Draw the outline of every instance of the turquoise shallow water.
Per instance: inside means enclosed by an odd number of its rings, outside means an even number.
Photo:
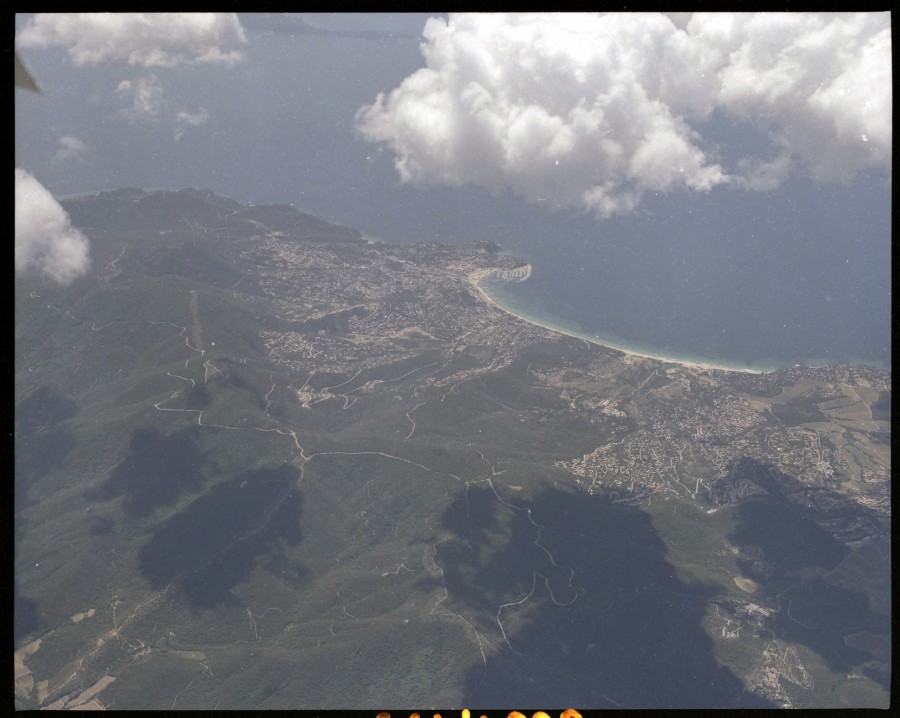
[[[169,107],[205,107],[213,121],[174,143],[166,123],[109,125],[71,111],[83,104],[64,61],[41,70],[55,88],[32,107],[26,97],[17,105],[16,160],[57,196],[102,188],[203,187],[245,203],[285,203],[365,232],[366,239],[391,243],[492,241],[531,263],[536,272],[526,283],[486,288],[509,308],[571,333],[641,353],[757,369],[842,362],[891,367],[891,182],[883,173],[862,173],[849,185],[812,182],[800,170],[774,192],[750,192],[722,186],[707,193],[646,193],[635,214],[602,220],[528,204],[511,193],[494,195],[478,187],[423,187],[399,182],[392,150],[360,139],[352,121],[357,110],[423,66],[417,38],[390,43],[330,37],[293,38],[274,34],[244,49],[258,73],[206,71],[199,67],[165,78]],[[55,163],[44,122],[47,116],[67,117],[67,130],[93,148],[103,148],[102,162]],[[734,162],[748,153],[740,143],[746,132],[725,122],[713,139]],[[109,117],[121,110],[120,98],[113,92],[101,97],[100,112]],[[119,68],[95,69],[112,88],[121,80]],[[212,131],[214,123],[227,118],[229,131]],[[234,96],[241,96],[240,111],[235,113]]]
[[[686,363],[714,365],[721,368],[739,371],[766,372],[796,364],[808,366],[823,366],[835,362],[824,358],[812,358],[796,362],[760,361],[756,362],[741,362],[721,356],[710,356],[656,347],[648,343],[623,339],[607,332],[590,330],[571,319],[563,318],[548,311],[537,302],[534,296],[523,290],[526,283],[517,283],[484,279],[478,285],[499,306],[527,320],[544,325],[565,334],[581,338],[615,349],[661,359]],[[850,363],[866,364],[887,368],[878,362],[850,359]]]
[[[752,267],[757,256],[770,257],[778,247],[773,241],[766,252],[744,252],[744,256],[715,258],[704,263],[710,255],[707,245],[692,247],[684,242],[666,253],[659,252],[660,240],[650,243],[632,235],[627,242],[599,241],[603,238],[548,247],[546,243],[511,248],[508,253],[532,263],[533,275],[526,283],[483,280],[481,286],[499,305],[520,316],[578,337],[624,351],[682,362],[714,365],[737,370],[765,371],[797,365],[818,366],[842,362],[875,366],[890,370],[889,303],[871,289],[879,285],[878,273],[890,272],[888,266],[850,248],[817,271],[805,258],[776,257],[784,267],[779,277],[770,266]],[[369,243],[384,242],[382,233],[362,232]],[[863,258],[853,273],[845,269],[855,255]],[[815,282],[814,286],[803,287],[805,278]]]
[[[739,196],[729,193],[691,198],[696,211],[684,212],[673,198],[659,198],[654,216],[617,218],[600,223],[566,221],[542,230],[539,221],[499,242],[511,253],[532,265],[531,278],[521,283],[487,282],[484,286],[498,302],[511,310],[564,331],[622,349],[648,355],[762,371],[797,365],[816,366],[845,362],[891,369],[891,324],[890,217],[875,199],[885,200],[886,189],[880,182],[860,180],[856,204],[838,191],[802,183],[783,196]]]
[[[647,213],[596,222],[589,218],[529,217],[507,233],[498,222],[496,242],[533,267],[531,278],[522,283],[484,285],[501,304],[544,323],[618,347],[650,355],[762,370],[799,365],[814,366],[848,362],[891,369],[891,227],[889,186],[878,176],[860,176],[850,188],[792,180],[778,193],[739,193],[725,190],[687,197],[671,195],[645,199]]]
[[[492,300],[505,309],[523,318],[552,328],[562,333],[591,341],[615,349],[647,356],[687,363],[710,364],[741,371],[759,371],[766,372],[779,368],[776,363],[742,364],[719,357],[708,357],[671,352],[643,343],[625,340],[601,331],[591,331],[581,326],[575,321],[556,316],[537,305],[525,295],[516,292],[514,283],[485,279],[478,284]]]

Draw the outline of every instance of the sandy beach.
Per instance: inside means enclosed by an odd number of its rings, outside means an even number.
[[[765,372],[756,369],[728,367],[709,363],[690,362],[662,355],[656,355],[641,353],[610,344],[605,344],[594,339],[576,334],[522,315],[502,306],[489,296],[480,285],[481,281],[494,270],[488,269],[480,269],[469,274],[468,279],[473,286],[487,303],[508,314],[530,323],[560,334],[584,340],[590,343],[634,357],[650,359],[666,363],[679,365],[691,369],[705,371],[711,370],[743,373],[760,374]]]

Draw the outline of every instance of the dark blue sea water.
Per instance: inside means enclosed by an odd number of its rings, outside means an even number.
[[[503,303],[526,313],[638,351],[757,368],[848,361],[890,366],[890,187],[883,177],[861,176],[850,186],[818,185],[797,176],[776,192],[760,193],[722,189],[703,195],[647,196],[638,215],[601,221],[567,212],[553,213],[510,196],[493,196],[478,188],[417,188],[399,185],[390,149],[364,142],[354,130],[353,113],[423,65],[417,40],[383,40],[251,33],[246,62],[230,71],[197,66],[156,72],[171,110],[206,108],[211,120],[200,128],[187,128],[176,142],[164,113],[151,122],[125,122],[115,91],[92,93],[86,105],[78,69],[53,52],[35,53],[32,63],[46,94],[17,101],[17,160],[57,195],[129,187],[203,187],[248,203],[282,202],[346,224],[385,242],[491,240],[534,265],[529,282],[485,287]],[[56,135],[71,134],[104,151],[77,166],[55,161]],[[124,75],[122,68],[92,68],[92,86],[114,88]],[[717,142],[756,142],[746,128],[731,128],[719,120]]]
[[[647,202],[654,216],[614,219],[587,229],[574,241],[564,238],[550,244],[524,240],[520,244],[533,266],[533,276],[525,283],[488,282],[482,286],[502,304],[549,323],[560,325],[635,351],[765,370],[795,364],[815,365],[843,361],[890,367],[890,214],[890,191],[881,178],[860,177],[852,187],[823,186],[794,180],[780,193],[746,194],[724,191],[690,199],[689,209],[675,196]]]

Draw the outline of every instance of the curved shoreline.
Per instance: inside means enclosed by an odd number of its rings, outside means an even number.
[[[755,369],[730,367],[704,362],[691,362],[662,355],[641,353],[576,334],[522,315],[501,305],[495,300],[480,286],[480,282],[488,276],[494,269],[478,269],[468,275],[468,280],[486,302],[490,305],[514,317],[556,333],[584,340],[588,342],[629,356],[654,360],[669,364],[676,364],[687,368],[705,371],[711,370],[755,374],[764,374],[769,372]]]

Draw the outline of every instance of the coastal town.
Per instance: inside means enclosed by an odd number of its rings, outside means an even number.
[[[207,191],[153,192],[131,189],[66,201],[72,220],[90,234],[96,271],[80,285],[53,293],[38,281],[17,282],[17,435],[16,694],[20,707],[280,707],[317,701],[361,705],[374,686],[434,681],[452,702],[466,698],[466,676],[519,676],[518,661],[548,658],[588,689],[586,704],[641,705],[647,687],[629,684],[631,671],[593,649],[613,634],[636,661],[647,646],[668,651],[697,675],[716,675],[717,704],[739,706],[831,706],[833,691],[856,691],[850,702],[881,706],[890,677],[890,371],[861,365],[797,366],[763,373],[642,355],[568,333],[499,302],[507,282],[528,281],[533,268],[491,243],[398,245],[367,242],[359,233],[283,206],[245,206]],[[324,680],[326,698],[310,699],[316,669],[335,676],[347,671],[347,654],[409,656],[435,640],[454,660],[357,661],[360,680]],[[541,681],[563,676],[549,663],[540,663]],[[659,642],[658,621],[683,632]],[[842,662],[831,667],[818,656],[822,644]],[[816,612],[845,605],[823,623]],[[589,688],[612,673],[614,686]]]
[[[293,327],[263,332],[272,357],[305,377],[312,372],[346,376],[391,363],[408,361],[427,351],[437,351],[445,362],[476,347],[481,364],[418,384],[414,404],[421,404],[426,387],[438,399],[446,388],[487,372],[498,372],[538,343],[557,342],[564,357],[568,345],[588,349],[578,361],[564,361],[560,366],[528,368],[529,382],[558,391],[558,406],[520,417],[523,424],[577,417],[612,431],[610,439],[584,454],[557,460],[554,465],[569,472],[587,492],[608,491],[618,501],[641,503],[677,499],[708,513],[757,493],[779,490],[848,545],[858,545],[888,535],[890,512],[890,429],[884,405],[891,389],[890,373],[876,368],[843,364],[817,368],[797,366],[763,374],[643,357],[593,344],[524,319],[496,304],[479,285],[484,279],[522,281],[531,269],[486,243],[452,246],[425,243],[411,246],[365,244],[315,245],[286,242],[269,231],[255,236],[246,256],[259,266],[259,281],[274,314]],[[309,382],[302,397],[306,403],[344,396]],[[779,483],[745,469],[760,464],[784,477]],[[838,521],[834,517],[836,503],[855,507]]]
[[[428,426],[428,405],[445,405],[467,381],[519,370],[527,357],[521,384],[556,395],[542,406],[516,410],[515,396],[503,397],[503,416],[538,435],[554,426],[580,421],[589,450],[554,459],[553,466],[569,475],[583,492],[607,496],[614,502],[657,511],[661,505],[706,516],[755,498],[771,497],[850,551],[864,551],[889,541],[891,520],[890,421],[891,373],[872,367],[844,364],[821,367],[792,367],[765,373],[659,359],[616,350],[524,318],[497,304],[482,286],[485,281],[525,281],[532,269],[486,244],[391,246],[355,245],[337,250],[269,243],[259,236],[259,252],[271,257],[260,275],[278,313],[299,322],[320,322],[316,331],[272,332],[266,336],[273,358],[308,378],[297,396],[303,406],[337,400],[344,411],[386,385],[358,378],[361,372],[430,353],[429,371],[415,372],[415,382],[391,386],[398,408],[410,422],[406,441],[415,441]],[[708,630],[726,643],[769,638],[753,673],[745,678],[749,690],[783,708],[794,707],[797,691],[810,691],[814,684],[795,645],[772,636],[783,609],[780,598],[754,602],[733,598],[708,604]],[[764,577],[778,580],[753,547],[744,550],[732,545],[723,553],[734,554],[756,580],[740,573],[732,578],[740,594],[758,594]],[[315,373],[349,377],[316,390]],[[464,369],[440,372],[464,355],[470,361]],[[886,664],[877,659],[866,664],[877,675],[885,675]],[[341,257],[337,273],[334,253]]]

